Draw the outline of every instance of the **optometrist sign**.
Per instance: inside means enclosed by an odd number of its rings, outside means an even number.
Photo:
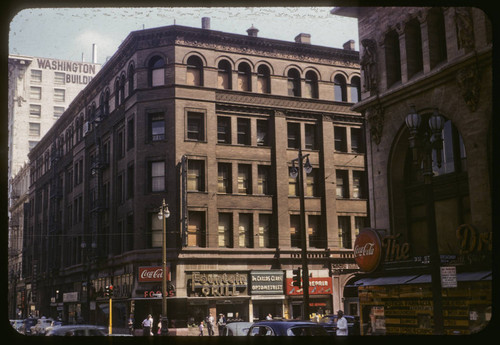
[[[354,246],[354,258],[356,263],[359,267],[361,271],[369,273],[375,271],[378,267],[381,261],[382,257],[383,250],[381,240],[379,234],[373,229],[366,228],[362,230],[356,238]]]

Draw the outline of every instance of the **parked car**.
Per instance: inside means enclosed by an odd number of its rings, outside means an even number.
[[[31,328],[37,324],[38,318],[28,318],[23,321],[23,325],[19,328],[19,332],[25,335],[31,335]]]
[[[34,335],[45,335],[45,332],[46,328],[52,326],[52,323],[54,320],[50,318],[45,318],[43,317],[37,321],[36,325],[32,326],[31,329],[31,334]]]
[[[274,320],[272,321],[260,321],[253,324],[248,331],[248,336],[326,336],[328,335],[325,329],[321,326],[314,322],[308,321]]]
[[[232,322],[230,323],[229,323],[224,326],[220,335],[223,336],[246,336],[248,333],[249,328],[251,327],[253,323],[251,322]]]
[[[336,335],[337,325],[337,315],[324,315],[318,324],[326,330],[329,335]],[[347,319],[348,329],[348,335],[359,335],[359,322],[357,317],[349,315],[343,315]]]
[[[18,332],[20,332],[20,328],[21,328],[24,322],[24,320],[10,320],[10,323],[13,328]]]
[[[91,325],[65,325],[61,326],[55,327],[46,334],[46,336],[106,336],[106,327]]]

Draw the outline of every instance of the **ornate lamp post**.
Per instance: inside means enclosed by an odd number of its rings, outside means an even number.
[[[299,148],[298,157],[292,161],[292,167],[289,172],[291,178],[295,178],[299,177],[299,187],[300,209],[301,244],[302,277],[303,281],[302,288],[303,286],[304,319],[308,319],[310,314],[309,309],[309,279],[307,253],[307,233],[305,221],[305,212],[304,189],[304,169],[307,175],[312,172],[312,166],[309,161],[308,155],[302,155],[302,150]],[[295,162],[298,162],[298,169],[295,165]],[[306,160],[305,165],[303,162],[304,158]]]
[[[163,238],[162,243],[163,257],[163,261],[162,292],[162,320],[161,318],[162,326],[161,331],[162,335],[168,335],[168,328],[167,305],[167,279],[166,260],[167,262],[166,253],[166,219],[170,217],[170,212],[168,206],[165,202],[164,198],[158,214],[158,218],[163,221]]]
[[[445,119],[435,110],[426,123],[422,121],[422,117],[416,111],[414,106],[411,106],[411,111],[406,118],[406,124],[410,132],[409,145],[413,152],[413,162],[415,166],[421,165],[423,171],[426,207],[426,214],[428,234],[428,245],[430,254],[431,282],[432,287],[433,303],[434,334],[444,334],[444,323],[442,309],[442,291],[440,269],[440,259],[437,234],[434,201],[432,180],[433,174],[432,166],[433,156],[433,151],[435,151],[436,163],[439,168],[441,167],[442,131],[444,127]]]

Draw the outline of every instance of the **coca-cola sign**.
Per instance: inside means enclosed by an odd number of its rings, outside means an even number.
[[[376,270],[381,260],[382,254],[382,247],[380,238],[378,234],[375,230],[367,228],[362,230],[356,238],[354,246],[354,258],[361,271],[366,272],[372,272]]]
[[[154,266],[150,267],[139,267],[139,276],[138,281],[141,282],[157,282],[162,281],[163,277],[163,268],[160,266]],[[166,269],[167,273],[167,280],[171,281],[170,280],[170,275],[169,268],[167,265]]]

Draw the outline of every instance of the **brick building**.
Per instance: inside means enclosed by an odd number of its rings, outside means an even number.
[[[442,295],[443,334],[468,334],[483,329],[491,318],[492,222],[492,32],[490,18],[478,8],[442,7],[369,7],[363,8],[336,8],[331,13],[358,18],[362,80],[362,100],[352,108],[363,113],[367,123],[367,150],[370,216],[370,225],[385,234],[385,241],[391,240],[399,246],[383,259],[378,269],[358,280],[361,308],[362,332],[383,334],[428,334],[433,332],[435,295]],[[449,286],[442,282],[441,293],[430,292],[440,278],[431,280],[428,265],[431,247],[428,237],[435,226],[437,237],[437,265],[453,272],[449,277],[456,280]],[[440,114],[444,120],[444,130],[429,137],[426,145],[433,145],[432,166],[413,152],[422,153],[421,146],[416,151],[410,146],[428,129],[432,129],[433,114]],[[443,145],[429,144],[440,136]],[[420,126],[415,126],[417,117],[419,113]]]
[[[266,316],[301,317],[302,296],[290,284],[292,269],[300,266],[299,203],[297,180],[289,177],[289,170],[300,149],[309,155],[312,171],[305,179],[305,208],[311,278],[311,310],[323,313],[346,307],[356,314],[358,302],[344,300],[344,285],[356,268],[352,256],[352,243],[359,229],[368,225],[365,149],[362,116],[349,108],[360,99],[359,57],[350,40],[342,49],[310,45],[310,35],[300,33],[293,43],[257,37],[258,29],[251,27],[246,36],[210,30],[208,18],[203,19],[202,29],[175,25],[132,32],[31,153],[31,186],[25,254],[25,272],[37,310],[42,314],[60,315],[70,323],[80,318],[105,325],[108,305],[102,293],[106,285],[114,284],[114,325],[122,328],[131,312],[138,323],[150,312],[156,319],[161,311],[161,281],[156,273],[161,263],[163,222],[156,217],[164,198],[172,215],[166,220],[169,281],[168,316],[174,326],[185,327],[187,321],[198,321],[209,314],[225,313],[229,318],[251,320]]]

